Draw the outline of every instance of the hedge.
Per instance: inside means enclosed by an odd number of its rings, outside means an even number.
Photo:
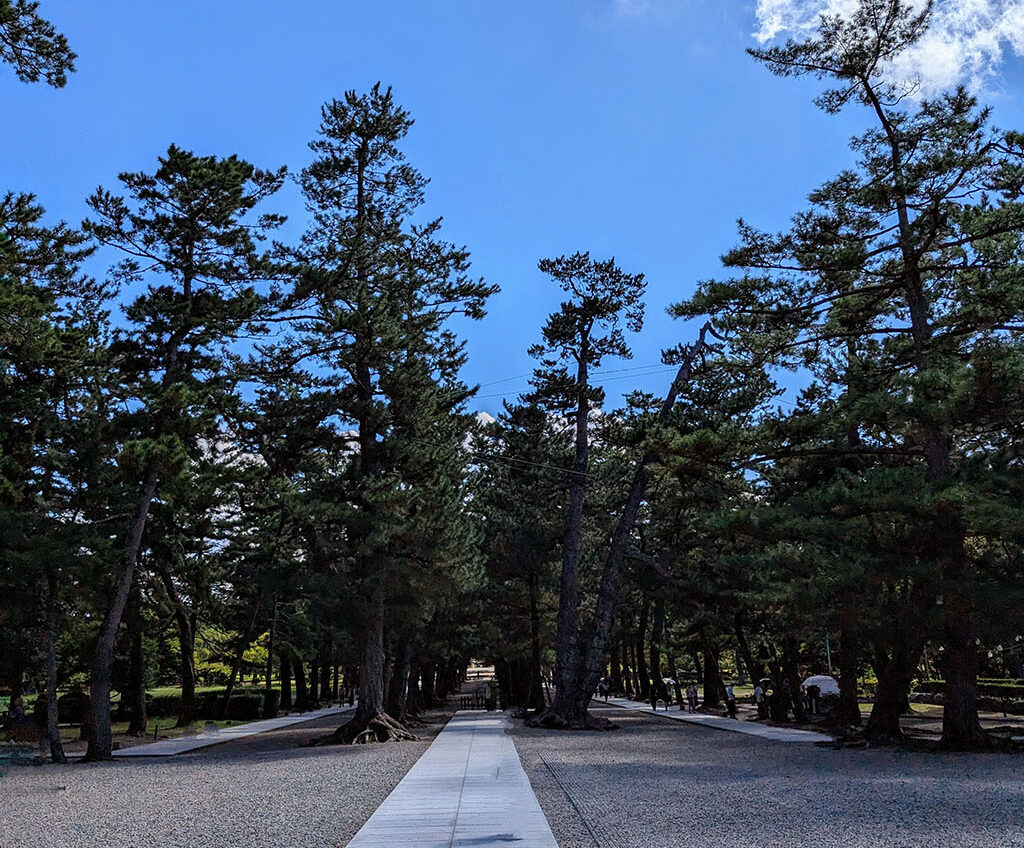
[[[1018,681],[990,681],[980,680],[978,686],[978,695],[983,696],[1016,700],[1024,700],[1024,686]],[[923,680],[915,687],[915,691],[927,694],[944,694],[946,685],[945,680]]]
[[[235,720],[253,720],[265,715],[265,690],[248,687],[236,687],[229,702],[226,717]],[[196,710],[194,719],[214,719],[220,717],[220,711],[227,691],[226,688],[202,693],[196,696]],[[147,696],[147,713],[152,716],[175,716],[179,713],[180,695]],[[273,702],[273,711],[270,715],[276,715],[279,702],[279,693],[275,690],[269,690],[276,696]]]

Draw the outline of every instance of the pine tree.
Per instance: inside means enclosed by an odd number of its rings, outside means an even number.
[[[835,83],[816,103],[831,114],[849,106],[864,106],[876,124],[853,141],[860,163],[812,193],[810,209],[796,217],[792,230],[775,237],[741,224],[741,246],[724,257],[727,265],[747,270],[741,278],[702,285],[696,297],[676,310],[682,315],[712,314],[745,351],[781,364],[811,364],[855,341],[858,355],[869,363],[873,384],[887,387],[884,409],[872,411],[887,418],[885,439],[836,450],[836,456],[852,452],[899,453],[925,469],[926,519],[931,531],[926,555],[942,585],[947,686],[942,740],[947,747],[966,748],[987,744],[977,718],[976,570],[967,544],[960,438],[1001,424],[1020,394],[1012,381],[1024,316],[1020,274],[1024,140],[1019,134],[997,132],[969,94],[961,88],[913,106],[898,83],[887,82],[888,62],[920,38],[927,26],[931,7],[917,13],[901,0],[862,0],[851,17],[823,17],[818,32],[805,40],[751,53],[777,75],[822,77]],[[1005,399],[997,408],[979,401],[992,389]],[[998,389],[983,383],[1003,379]]]
[[[91,684],[92,731],[87,756],[94,761],[111,757],[110,707],[111,667],[121,619],[135,575],[147,518],[161,483],[169,480],[195,456],[201,440],[217,438],[218,399],[233,380],[222,368],[226,349],[243,331],[256,329],[266,311],[255,284],[273,272],[257,249],[258,241],[282,219],[268,214],[251,221],[250,212],[281,186],[285,171],[264,172],[235,157],[198,156],[172,145],[154,173],[121,173],[125,197],[100,188],[88,200],[94,217],[85,223],[87,231],[99,242],[127,255],[112,271],[112,279],[124,285],[146,284],[146,291],[124,308],[129,324],[113,347],[120,359],[118,375],[129,392],[128,410],[122,420],[121,467],[133,491],[130,522],[124,533],[122,554],[114,570],[114,590],[97,640]]]
[[[38,14],[39,3],[34,0],[0,0],[0,60],[12,66],[19,80],[23,82],[36,82],[42,79],[48,84],[56,88],[62,88],[66,83],[67,73],[75,71],[74,62],[76,55],[69,47],[66,37],[59,33],[53,25]]]
[[[64,756],[57,724],[57,642],[66,596],[61,587],[80,578],[80,549],[103,549],[103,536],[83,518],[81,477],[96,452],[89,386],[102,368],[97,362],[104,328],[103,289],[79,273],[79,265],[90,252],[82,234],[62,224],[53,227],[42,224],[43,210],[31,196],[8,194],[0,199],[0,587],[7,602],[0,616],[0,640],[13,674],[9,684],[13,698],[20,696],[23,672],[30,655],[41,649],[45,663],[47,728],[53,760],[63,762]]]
[[[413,122],[395,103],[390,90],[377,85],[363,96],[353,91],[323,106],[320,136],[309,145],[317,157],[299,178],[313,220],[297,252],[298,280],[288,304],[295,316],[295,360],[310,359],[335,379],[340,437],[350,453],[335,502],[345,513],[340,554],[357,589],[354,596],[362,654],[359,707],[353,719],[335,733],[335,742],[406,737],[404,729],[385,713],[385,603],[396,573],[409,561],[392,546],[408,532],[412,517],[404,478],[439,439],[450,444],[460,428],[449,423],[469,394],[457,377],[465,355],[445,321],[455,314],[481,318],[485,301],[497,288],[468,277],[468,253],[439,239],[440,220],[414,225],[412,215],[422,202],[425,179],[405,161],[399,146]],[[415,428],[408,426],[413,409],[424,416]]]
[[[589,461],[591,413],[599,409],[604,392],[590,383],[591,370],[600,366],[606,357],[632,358],[621,324],[636,333],[642,328],[644,283],[642,274],[626,274],[612,260],[593,260],[587,252],[540,261],[540,269],[551,276],[568,297],[542,328],[543,342],[531,346],[530,355],[542,361],[532,380],[534,389],[528,398],[550,413],[571,416],[574,430],[574,454],[563,540],[556,647],[555,698],[539,723],[576,726],[586,721],[586,702],[580,690],[579,613],[580,598],[579,571],[582,548],[584,503]]]

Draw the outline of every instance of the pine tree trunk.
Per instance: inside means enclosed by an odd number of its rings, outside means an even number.
[[[112,742],[110,696],[112,685],[112,670],[115,647],[122,617],[134,577],[145,525],[158,483],[158,472],[151,468],[147,473],[137,499],[133,518],[122,554],[113,597],[103,620],[94,653],[90,691],[89,743],[85,759],[89,761],[110,760],[112,755]]]
[[[575,415],[575,454],[569,489],[569,501],[562,547],[562,565],[556,635],[555,693],[552,703],[538,721],[547,726],[580,727],[586,724],[589,694],[581,690],[581,659],[578,640],[579,584],[578,572],[583,536],[583,514],[589,450],[589,431],[588,368],[587,364],[589,328],[582,333],[582,348],[578,359],[576,380],[577,404]]]
[[[409,671],[412,653],[412,642],[407,638],[402,640],[399,650],[399,655],[394,659],[391,669],[391,680],[388,688],[387,713],[400,721],[405,717]]]
[[[24,687],[25,665],[23,647],[21,644],[16,644],[13,648],[10,654],[10,672],[8,680],[8,684],[10,691],[10,704],[19,698],[23,698],[24,692]]]
[[[320,671],[320,698],[324,700],[336,700],[336,695],[332,695],[331,678],[331,665],[329,661],[330,655],[330,651],[326,650],[322,652],[322,659]]]
[[[273,710],[273,700],[269,694],[273,689],[273,673],[276,644],[276,636],[278,613],[278,598],[275,593],[271,606],[271,613],[268,634],[268,646],[265,672],[266,676],[265,687],[267,695],[264,701],[264,709],[263,714],[264,718],[270,718],[277,714]],[[283,708],[279,698],[277,708]]]
[[[584,710],[596,688],[606,661],[606,653],[615,611],[619,599],[622,565],[650,479],[649,465],[657,458],[652,452],[643,456],[636,467],[621,515],[613,531],[600,582],[591,636],[588,644],[581,646],[581,691]],[[697,341],[688,347],[681,363],[657,416],[657,423],[665,421],[670,414],[681,386],[690,379],[698,357],[707,346],[705,341],[706,335],[711,329],[710,321],[701,328]]]
[[[293,651],[291,655],[296,691],[295,708],[300,711],[308,710],[310,705],[305,673],[303,663],[299,655]]]
[[[887,656],[883,651],[876,651],[877,660],[875,666],[877,685],[874,703],[864,733],[865,737],[874,742],[889,744],[902,741],[903,735],[900,725],[900,718],[906,708],[908,691],[919,661],[924,640],[922,638],[908,642],[898,643]]]
[[[856,612],[850,607],[843,607],[839,613],[840,635],[839,678],[839,702],[831,720],[840,726],[851,727],[860,727],[862,723],[857,689],[858,683],[858,645],[856,619]]]
[[[145,660],[143,646],[143,626],[141,594],[136,584],[130,594],[128,610],[128,616],[130,648],[128,686],[122,697],[125,701],[129,711],[129,726],[127,731],[129,735],[139,736],[145,734],[147,722],[145,676]]]
[[[666,686],[663,681],[664,675],[661,668],[661,643],[663,635],[665,619],[665,600],[663,596],[659,595],[655,602],[653,623],[650,644],[650,664],[653,680],[654,694],[666,703],[670,700]]]
[[[802,683],[799,673],[798,662],[798,646],[794,637],[788,636],[783,639],[782,672],[785,679],[789,684],[795,722],[805,723],[808,719],[801,691]]]
[[[636,697],[640,697],[640,672],[637,666],[637,643],[628,637],[631,635],[627,632],[625,635],[628,641],[626,646],[629,651],[630,659],[630,693]]]
[[[280,671],[280,705],[283,710],[289,710],[293,707],[291,677],[292,668],[291,657],[291,651],[287,644],[281,648],[279,665]]]
[[[366,609],[361,617],[361,654],[362,660],[360,676],[359,703],[351,719],[322,741],[323,744],[349,744],[398,740],[413,740],[417,738],[385,712],[385,682],[384,678],[386,659],[384,645],[384,592],[378,588],[372,590]]]
[[[417,715],[423,710],[423,704],[420,686],[421,668],[419,661],[415,660],[411,663],[406,702],[406,713],[409,715]]]
[[[530,610],[530,655],[528,708],[538,713],[543,712],[546,707],[546,700],[543,687],[541,664],[540,620],[538,579],[536,573],[531,569],[529,573],[528,583]]]
[[[764,664],[755,659],[745,635],[744,626],[744,612],[741,608],[734,614],[734,627],[739,653],[750,675],[752,682],[756,684],[765,677],[765,669]]]
[[[639,693],[641,700],[647,701],[650,697],[650,678],[645,649],[645,639],[647,631],[650,608],[650,599],[645,592],[642,598],[638,629],[635,635],[635,645],[634,649],[640,686]]]
[[[609,684],[612,692],[617,693],[622,691],[623,672],[620,654],[621,634],[613,639],[610,652],[610,677]]]
[[[244,654],[252,640],[253,630],[262,605],[261,597],[257,595],[254,606],[252,615],[233,656],[231,671],[226,687],[223,702],[218,712],[218,716],[222,718],[226,715],[229,702],[233,694],[236,682],[241,675],[241,668],[244,658]],[[270,690],[269,676],[266,689]]]
[[[422,677],[422,681],[421,696],[423,705],[425,709],[433,709],[436,705],[436,700],[434,696],[434,664],[432,660],[428,660],[421,663]]]
[[[720,672],[718,656],[710,638],[705,632],[702,636],[702,640],[704,655],[703,682],[703,697],[701,709],[713,708],[721,705],[725,694],[725,688]]]
[[[942,744],[947,748],[961,750],[988,747],[992,742],[980,725],[977,707],[977,658],[974,637],[973,604],[967,582],[970,570],[964,543],[963,521],[956,507],[944,501],[936,509],[933,525],[933,552],[943,584],[946,650],[945,665],[947,685],[944,709]],[[924,288],[920,253],[915,250],[915,236],[907,198],[902,141],[897,130],[886,116],[881,102],[868,84],[865,89],[889,142],[892,166],[892,179],[903,263],[904,287],[918,376],[927,378],[933,366],[934,331]],[[933,422],[922,422],[919,435],[931,482],[939,488],[953,480],[951,438]]]
[[[992,739],[981,727],[978,712],[978,679],[979,661],[976,641],[975,612],[962,521],[956,510],[950,506],[940,506],[936,520],[936,542],[940,545],[943,583],[944,636],[945,648],[943,663],[946,684],[943,711],[942,746],[951,750],[982,750],[992,746]]]
[[[319,654],[315,654],[310,663],[308,695],[310,704],[314,705],[320,701],[320,661]]]
[[[57,621],[57,579],[55,571],[51,568],[47,568],[46,624],[43,641],[43,650],[45,663],[46,681],[47,724],[46,731],[49,743],[51,760],[55,763],[67,763],[59,729],[58,698],[57,686],[58,682],[58,671],[55,647],[55,633]]]
[[[194,635],[189,617],[182,607],[178,606],[175,612],[175,616],[178,627],[181,662],[180,670],[182,694],[179,703],[179,708],[176,726],[181,727],[186,726],[194,720],[196,713],[196,684],[194,650]]]

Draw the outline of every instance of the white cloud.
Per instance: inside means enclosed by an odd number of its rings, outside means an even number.
[[[999,67],[1009,53],[1024,57],[1024,0],[936,0],[931,26],[920,42],[894,62],[889,72],[895,80],[920,80],[921,94],[927,96],[962,82],[977,92],[986,89],[997,76]],[[756,13],[758,29],[753,36],[763,44],[781,37],[806,35],[814,29],[821,15],[849,15],[857,5],[857,0],[757,0]],[[916,8],[923,8],[925,0],[908,0]]]

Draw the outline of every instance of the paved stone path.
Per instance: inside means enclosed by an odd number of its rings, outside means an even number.
[[[348,848],[487,848],[515,844],[520,848],[558,848],[525,772],[512,739],[505,731],[508,720],[504,715],[479,711],[459,711],[410,771],[349,843]]]
[[[825,734],[792,728],[768,726],[757,722],[744,721],[715,715],[693,714],[678,710],[654,711],[651,704],[633,701],[624,698],[610,697],[606,703],[623,709],[651,713],[660,717],[758,737],[778,742],[803,743],[832,741],[832,737]]]
[[[162,757],[171,756],[281,728],[311,721],[328,716],[344,713],[355,708],[348,706],[330,707],[298,714],[292,714],[223,728],[214,733],[202,733],[124,748],[113,752],[113,757]]]

